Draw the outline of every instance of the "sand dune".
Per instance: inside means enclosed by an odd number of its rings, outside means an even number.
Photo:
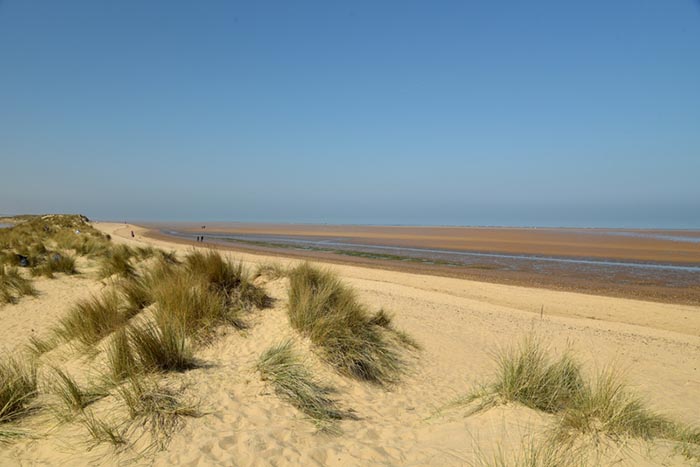
[[[38,439],[25,439],[0,447],[0,465],[81,465],[135,463],[167,465],[480,465],[479,460],[499,449],[515,454],[545,431],[553,416],[512,404],[467,417],[464,409],[446,407],[450,402],[490,376],[494,368],[492,353],[530,333],[538,334],[556,350],[572,345],[577,356],[591,371],[614,362],[626,371],[631,388],[649,400],[652,407],[690,425],[700,423],[700,307],[665,304],[494,284],[341,265],[327,265],[358,292],[359,298],[373,309],[384,308],[393,312],[397,326],[410,333],[424,348],[408,356],[411,369],[398,386],[388,389],[343,378],[317,359],[313,352],[307,352],[314,372],[337,388],[337,402],[357,414],[357,420],[340,421],[341,435],[322,434],[294,408],[278,398],[253,370],[257,357],[270,346],[290,336],[305,350],[309,345],[291,330],[286,316],[287,278],[272,280],[264,285],[275,300],[272,308],[255,312],[247,332],[227,332],[196,354],[207,366],[167,378],[185,385],[185,392],[200,399],[205,416],[189,420],[173,437],[167,449],[141,458],[113,453],[103,445],[89,452],[81,445],[76,429],[59,427]],[[14,351],[32,333],[43,334],[65,313],[72,301],[104,286],[90,279],[68,277],[36,282],[42,295],[0,308],[2,345],[5,351]],[[669,446],[629,441],[622,452],[603,452],[598,462],[605,465],[624,458],[623,465],[690,465]],[[143,237],[144,229],[124,224],[99,223],[94,226],[111,235],[115,243],[148,244],[185,253],[190,247]],[[291,264],[296,261],[238,253],[232,255],[251,266],[269,261]],[[136,239],[129,238],[130,230],[136,231]]]

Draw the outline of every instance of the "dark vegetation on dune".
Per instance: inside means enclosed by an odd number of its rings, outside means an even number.
[[[83,216],[50,215],[46,216],[22,216],[16,226],[0,230],[0,300],[14,304],[24,296],[36,294],[30,277],[54,277],[54,273],[77,274],[76,258],[82,257],[104,281],[105,288],[97,294],[77,302],[50,333],[44,337],[32,336],[25,347],[27,353],[15,359],[0,361],[0,442],[24,435],[20,424],[22,417],[36,409],[51,408],[61,423],[80,423],[95,443],[108,443],[119,449],[127,449],[130,437],[150,433],[155,444],[161,447],[185,417],[198,415],[196,408],[183,400],[179,392],[157,381],[161,374],[172,371],[184,371],[198,366],[193,351],[212,340],[217,327],[245,328],[246,314],[269,303],[264,290],[253,284],[252,278],[241,264],[230,261],[214,251],[190,252],[182,263],[175,254],[152,248],[113,244],[110,238],[93,228]],[[104,369],[98,382],[79,382],[63,368],[51,365],[43,374],[46,384],[37,385],[37,368],[42,366],[43,356],[63,343],[86,357],[88,362],[102,355]],[[115,396],[127,410],[130,419],[114,423],[103,419],[89,407],[110,395]]]

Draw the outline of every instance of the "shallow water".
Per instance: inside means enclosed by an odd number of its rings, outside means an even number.
[[[554,275],[572,272],[605,281],[621,281],[627,283],[655,283],[662,286],[681,287],[700,285],[700,266],[696,266],[643,262],[633,262],[588,258],[561,257],[467,251],[364,244],[347,241],[342,238],[291,237],[272,235],[247,235],[209,232],[205,237],[206,241],[216,243],[237,243],[272,248],[327,252],[350,256],[360,256],[365,258],[416,262],[466,268],[532,272],[544,275]],[[193,240],[198,234],[172,230],[162,230],[165,234]]]
[[[650,233],[618,231],[607,231],[594,234],[604,235],[626,237],[671,241],[678,242],[700,244],[700,237],[696,236],[690,236],[666,234]]]
[[[1,223],[0,224],[0,228],[8,228],[13,226],[13,224]]]

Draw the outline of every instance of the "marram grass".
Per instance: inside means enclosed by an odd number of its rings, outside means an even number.
[[[291,341],[287,341],[270,348],[262,354],[258,360],[256,368],[260,374],[262,380],[269,382],[280,397],[290,403],[323,427],[336,420],[343,418],[343,414],[332,399],[328,397],[329,389],[316,381],[311,372],[293,350]]]
[[[404,369],[404,364],[399,356],[395,340],[402,340],[395,337],[389,328],[390,318],[386,313],[382,312],[372,316],[357,299],[353,290],[346,286],[332,273],[315,268],[306,263],[297,267],[290,272],[290,284],[288,312],[291,326],[307,337],[320,349],[322,357],[341,373],[358,379],[382,384],[396,382]],[[403,341],[411,341],[407,335]]]

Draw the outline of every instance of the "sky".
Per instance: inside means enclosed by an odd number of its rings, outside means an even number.
[[[700,4],[694,0],[390,1],[109,1],[0,0],[0,214],[76,212],[101,220],[185,220],[397,224],[700,228]]]

